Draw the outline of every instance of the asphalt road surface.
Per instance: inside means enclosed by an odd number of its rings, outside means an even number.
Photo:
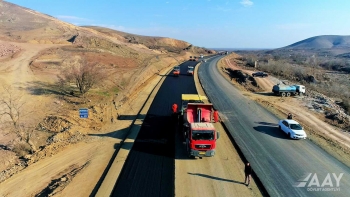
[[[186,62],[180,65],[181,69],[179,77],[168,76],[164,81],[153,101],[133,146],[125,163],[115,186],[112,196],[133,197],[131,196],[140,197],[157,197],[174,196],[175,178],[175,129],[171,120],[171,107],[174,102],[180,107],[181,105],[181,94],[196,94],[197,92],[194,83],[193,77],[185,76],[189,65],[194,66],[199,62]]]
[[[212,59],[201,65],[198,72],[202,84],[210,100],[219,111],[220,115],[236,142],[247,159],[251,164],[253,169],[271,196],[350,196],[350,168],[333,157],[315,144],[308,140],[291,140],[284,134],[278,130],[278,118],[273,114],[266,110],[255,102],[248,99],[228,81],[222,77],[217,69],[216,64],[221,56]],[[332,173],[338,178],[342,172],[343,175],[339,182],[339,186],[336,185],[336,181]],[[306,187],[293,187],[304,180]],[[311,191],[313,190],[341,190],[339,191]],[[311,177],[306,179],[311,172]],[[321,183],[325,183],[323,188]],[[326,178],[329,172],[330,176]]]

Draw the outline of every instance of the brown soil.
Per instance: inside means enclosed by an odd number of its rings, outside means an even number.
[[[17,43],[0,41],[4,43],[20,47],[21,51],[18,55],[3,62],[0,67],[0,83],[10,85],[25,103],[22,122],[30,132],[29,143],[31,147],[12,132],[10,127],[3,124],[0,134],[0,165],[0,195],[8,196],[41,195],[53,194],[60,195],[67,194],[88,195],[92,192],[119,143],[130,127],[132,120],[124,117],[131,117],[135,116],[146,98],[145,94],[139,95],[162,70],[170,68],[178,63],[186,60],[191,53],[185,53],[181,56],[168,54],[162,56],[142,53],[133,55],[138,58],[130,58],[133,56],[120,56],[105,52],[100,53],[75,51],[77,48],[71,45]],[[60,95],[54,82],[61,66],[65,66],[63,58],[69,54],[78,55],[83,55],[90,60],[97,60],[108,71],[104,83],[88,93],[85,101],[78,97]],[[90,107],[89,119],[81,119],[77,116],[78,109],[83,107]],[[83,190],[69,189],[81,184]],[[21,190],[15,189],[18,185],[22,185]],[[8,122],[9,118],[3,117],[3,121]]]

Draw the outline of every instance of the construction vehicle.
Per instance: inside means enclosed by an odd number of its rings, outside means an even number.
[[[305,86],[301,85],[292,85],[276,84],[278,85],[274,85],[272,91],[275,95],[278,95],[284,97],[288,97],[292,95],[301,95],[305,93]]]
[[[193,77],[194,73],[194,67],[192,66],[188,66],[187,74],[190,75],[192,75]]]
[[[180,74],[180,66],[176,66],[174,67],[172,72],[173,76],[179,76]]]
[[[204,100],[207,100],[207,97],[206,96],[202,96],[198,94],[182,94],[181,96],[182,104],[181,108],[180,115],[183,116],[185,111],[187,108],[188,103],[200,103],[204,104]]]
[[[198,157],[202,160],[202,157],[210,157],[215,155],[216,141],[219,137],[219,132],[217,132],[214,126],[211,122],[212,116],[212,110],[213,108],[212,104],[194,103],[188,103],[183,116],[184,120],[183,125],[183,136],[185,140],[184,144],[186,145],[187,154],[189,158],[193,158]]]

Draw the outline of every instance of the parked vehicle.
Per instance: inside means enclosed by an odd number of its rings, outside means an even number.
[[[264,77],[268,77],[268,74],[264,72],[256,72],[251,75],[254,77],[259,77],[257,76]]]
[[[194,73],[194,67],[192,66],[188,66],[187,74],[189,75],[193,75]]]
[[[278,85],[274,85],[272,91],[275,95],[278,95],[284,97],[288,97],[292,95],[300,95],[304,94],[306,90],[304,85],[288,85],[276,84]]]
[[[279,130],[284,132],[285,133],[292,139],[306,139],[307,136],[303,128],[297,121],[289,119],[284,119],[286,120],[280,120],[279,123]]]
[[[174,76],[179,76],[180,74],[180,66],[176,66],[174,67],[172,72]]]
[[[206,157],[210,157],[215,155],[216,144],[216,140],[219,139],[219,132],[217,132],[214,126],[211,121],[212,104],[192,103],[188,103],[185,111],[184,112],[183,134],[185,141],[188,157],[192,158],[199,157],[199,158]]]

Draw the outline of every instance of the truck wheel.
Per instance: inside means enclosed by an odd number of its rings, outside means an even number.
[[[288,97],[290,97],[291,93],[289,92],[285,95]]]
[[[294,96],[298,96],[299,93],[297,92],[293,93],[296,95]]]
[[[281,126],[279,126],[279,131],[282,131]]]
[[[285,97],[286,95],[285,91],[284,93],[283,91],[281,94],[282,97]]]

